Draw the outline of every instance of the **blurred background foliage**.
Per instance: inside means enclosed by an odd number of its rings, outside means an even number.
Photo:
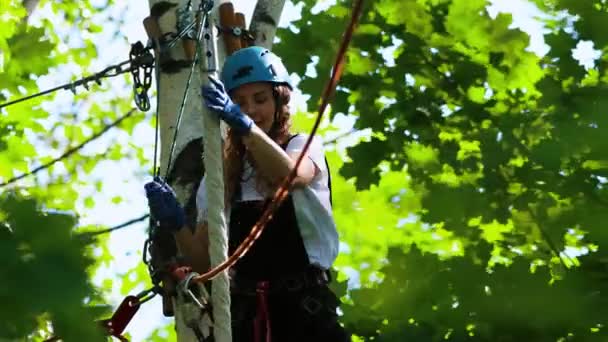
[[[369,0],[347,56],[347,65],[323,133],[329,138],[340,130],[339,119],[354,116],[354,131],[349,144],[328,144],[328,154],[333,173],[334,211],[342,241],[335,287],[342,297],[342,322],[362,341],[608,341],[608,231],[603,224],[608,221],[608,121],[606,36],[608,5],[600,0],[530,0],[540,15],[547,52],[542,54],[530,50],[530,35],[513,26],[511,14],[490,13],[487,0]],[[134,142],[81,151],[46,170],[0,191],[0,252],[3,256],[0,319],[0,338],[39,340],[55,332],[73,340],[100,339],[91,322],[112,312],[103,299],[113,288],[125,295],[149,282],[144,265],[93,286],[92,279],[101,266],[112,261],[106,236],[84,244],[77,233],[92,227],[77,226],[77,214],[94,207],[99,193],[105,192],[103,178],[92,172],[104,161],[134,160],[141,165],[151,165],[143,147]],[[39,78],[68,68],[67,80],[92,72],[101,47],[96,43],[100,33],[121,25],[121,18],[107,15],[113,26],[87,19],[110,12],[115,2],[39,2],[53,18],[40,17],[32,24],[21,1],[2,1],[2,25],[0,29],[0,102],[38,91]],[[127,78],[124,88],[105,84],[91,87],[98,97],[93,101],[85,91],[69,97],[39,99],[3,109],[0,118],[0,177],[5,181],[55,157],[127,112],[133,106]],[[322,2],[306,0],[295,3],[302,15],[280,30],[275,51],[282,56],[288,68],[300,77],[299,89],[310,96],[307,109],[313,114],[351,11],[352,1]],[[115,129],[118,134],[132,135],[137,124],[152,125],[151,114],[134,116]],[[581,43],[592,44],[597,54],[585,65],[572,54]],[[171,327],[161,325],[146,341],[171,339]],[[313,115],[299,112],[294,123],[302,131],[310,126]],[[131,171],[134,182],[142,183],[142,167]],[[94,191],[82,192],[82,186],[93,184]],[[116,39],[129,40],[116,30]]]

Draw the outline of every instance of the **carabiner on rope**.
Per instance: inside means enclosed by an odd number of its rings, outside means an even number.
[[[196,296],[190,287],[190,282],[196,277],[200,275],[195,272],[190,272],[182,282],[181,284],[181,288],[184,294],[186,294],[194,304],[195,303],[202,311],[206,311],[210,310],[209,294],[204,286],[198,286],[202,291],[201,297],[202,301]]]

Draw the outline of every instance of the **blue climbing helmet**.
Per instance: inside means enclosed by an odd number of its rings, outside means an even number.
[[[226,58],[222,72],[221,77],[227,92],[228,92],[244,84],[256,82],[269,82],[277,84],[284,84],[293,89],[289,75],[287,70],[279,57],[266,48],[255,46],[245,48],[241,49]]]

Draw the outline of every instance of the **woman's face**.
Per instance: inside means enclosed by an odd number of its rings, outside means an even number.
[[[231,96],[233,101],[240,106],[241,110],[251,118],[259,128],[268,133],[273,125],[275,112],[275,102],[271,84],[266,82],[257,82],[242,85],[232,91]]]

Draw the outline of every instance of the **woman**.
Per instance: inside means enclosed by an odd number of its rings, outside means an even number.
[[[338,253],[338,238],[331,211],[328,169],[325,162],[322,146],[318,140],[314,140],[297,171],[292,192],[275,213],[260,237],[246,255],[238,261],[231,271],[232,324],[234,341],[262,341],[261,336],[271,337],[273,341],[348,341],[349,337],[337,321],[336,309],[338,301],[328,287],[328,271]],[[203,95],[206,105],[230,126],[224,148],[225,170],[225,196],[229,229],[229,253],[233,252],[248,234],[268,203],[278,185],[293,169],[306,141],[306,136],[290,134],[290,117],[288,105],[292,88],[287,71],[278,57],[266,49],[259,47],[250,47],[238,51],[226,59],[222,75],[223,83],[213,77],[209,86],[203,87]],[[197,197],[200,224],[198,231],[206,231],[207,205],[204,182],[201,182]],[[195,253],[198,248],[191,246],[181,249]],[[183,236],[177,233],[178,242],[187,244]],[[147,188],[164,188],[159,185]]]

